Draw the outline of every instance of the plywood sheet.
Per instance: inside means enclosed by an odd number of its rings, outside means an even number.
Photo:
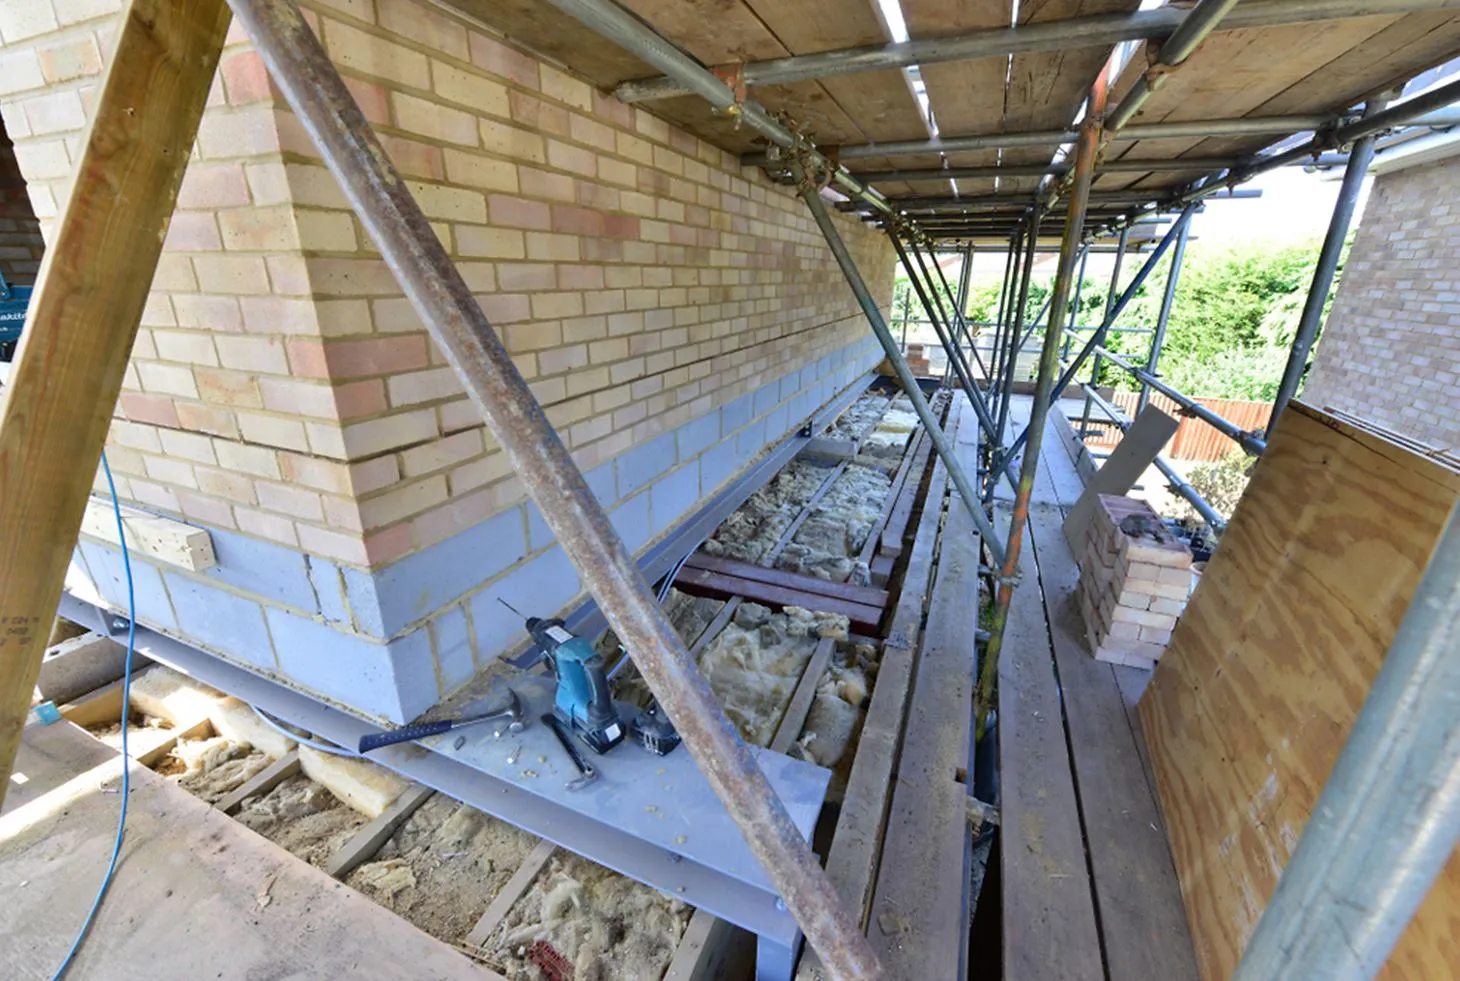
[[[1139,706],[1202,974],[1207,979],[1229,978],[1294,848],[1407,607],[1448,513],[1460,494],[1460,473],[1384,439],[1296,403],[1286,413]],[[1403,936],[1382,977],[1406,981],[1454,976],[1454,912],[1460,908],[1460,862],[1453,857]]]

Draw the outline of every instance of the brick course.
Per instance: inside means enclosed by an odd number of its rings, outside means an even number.
[[[1460,178],[1460,156],[1379,175],[1374,182],[1301,398],[1317,406],[1337,408],[1419,441],[1454,452],[1460,449],[1460,417],[1453,409],[1460,401],[1460,211],[1455,190]]]
[[[418,0],[319,3],[305,11],[534,392],[632,547],[637,549],[878,360],[879,354],[827,248],[798,198],[722,151]],[[513,643],[515,628],[474,613],[484,585],[499,589],[562,561],[496,442],[463,392],[235,24],[215,83],[118,406],[109,452],[122,497],[249,542],[339,570],[350,596],[348,625],[331,620],[309,596],[284,603],[290,615],[320,618],[375,643],[412,643],[437,619],[467,617],[481,663]],[[0,63],[57,67],[5,73],[0,102],[35,215],[47,233],[61,210],[120,4],[102,1],[39,20],[25,33],[4,32]],[[437,583],[424,605],[417,595],[421,569],[437,569],[446,550],[499,523],[521,529],[524,546],[500,572],[464,563],[462,582]],[[890,302],[893,254],[879,233],[838,215],[845,237],[884,309]],[[263,597],[271,626],[291,623],[270,604],[267,563],[251,563],[228,588]],[[668,446],[651,473],[637,465],[636,449]],[[292,673],[283,651],[265,662],[309,687],[307,669]],[[173,630],[177,621],[159,586],[162,610],[149,622]],[[354,706],[392,717],[421,705]],[[458,681],[460,657],[437,673]]]

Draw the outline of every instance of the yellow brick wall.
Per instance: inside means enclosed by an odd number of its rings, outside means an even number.
[[[819,233],[794,194],[664,121],[598,93],[570,72],[509,47],[484,29],[415,0],[336,0],[308,4],[310,21],[579,464],[588,469],[865,336],[867,328]],[[128,373],[109,452],[123,495],[147,506],[353,564],[379,566],[429,545],[522,501],[523,490],[266,74],[235,26],[215,85]],[[0,104],[37,213],[46,226],[58,215],[110,41],[116,2],[54,0],[46,16],[0,11]],[[847,240],[884,307],[890,302],[893,258],[882,237],[841,218]]]

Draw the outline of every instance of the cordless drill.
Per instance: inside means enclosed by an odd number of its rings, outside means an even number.
[[[611,698],[603,659],[586,640],[569,632],[560,618],[527,617],[499,598],[499,602],[524,620],[527,631],[543,652],[556,678],[554,713],[591,749],[602,755],[623,740],[625,733]]]

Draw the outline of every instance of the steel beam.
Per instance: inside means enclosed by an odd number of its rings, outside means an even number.
[[[1164,7],[1153,10],[1091,16],[970,32],[950,37],[913,40],[899,43],[857,47],[722,67],[742,72],[746,85],[773,85],[859,73],[1034,52],[1115,45],[1125,41],[1171,38],[1192,16],[1178,7]],[[1222,30],[1249,29],[1376,14],[1456,9],[1450,0],[1248,0],[1224,20]],[[692,88],[670,77],[622,82],[614,91],[621,102],[632,103],[693,94]]]
[[[1366,981],[1379,973],[1460,840],[1460,630],[1460,508],[1453,511],[1360,712],[1233,976],[1238,981],[1284,978]]]
[[[982,740],[993,701],[999,662],[1007,625],[1037,470],[1065,320],[1065,315],[1079,252],[1084,236],[1084,208],[1089,196],[1102,134],[1100,122],[1105,115],[1110,64],[1106,62],[1092,87],[1075,156],[1074,182],[1069,192],[1070,205],[1050,307],[1050,322],[1045,334],[1031,410],[1028,446],[1022,461],[1004,559],[1001,565],[989,642],[979,674],[975,703],[975,740]]]
[[[394,166],[294,0],[230,0],[230,6],[432,337],[479,408],[530,496],[615,631],[633,654],[636,665],[813,948],[837,976],[872,979],[884,977],[877,958],[746,745],[724,712],[637,568],[635,562]]]
[[[987,545],[992,545],[1002,557],[1003,551],[999,546],[990,523],[937,419],[933,414],[864,280],[816,186],[810,182],[800,164],[793,162],[792,167],[802,197],[824,237],[886,355],[936,451],[945,464],[950,479],[963,499],[964,505]],[[826,964],[826,955],[818,948],[817,953]]]
[[[1189,236],[1190,224],[1186,223],[1181,228],[1174,250],[1155,329],[1145,369],[1152,376],[1158,376],[1159,363],[1176,295]],[[1143,384],[1137,403],[1137,416],[1149,404],[1151,388],[1150,384]]]
[[[1157,59],[1138,79],[1110,115],[1106,123],[1108,131],[1118,131],[1128,124],[1163,84],[1171,71],[1185,62],[1200,44],[1237,5],[1237,0],[1198,0],[1179,27],[1159,45]]]

